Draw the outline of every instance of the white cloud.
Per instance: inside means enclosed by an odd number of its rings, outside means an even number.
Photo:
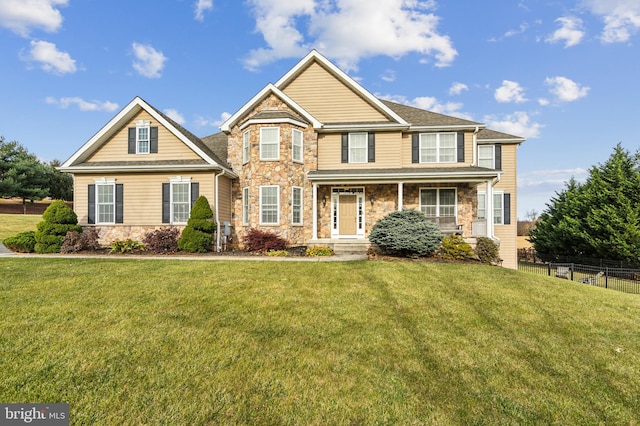
[[[132,46],[135,58],[133,64],[133,68],[142,76],[150,78],[158,78],[161,76],[161,72],[167,59],[162,52],[155,50],[152,46],[133,42]]]
[[[176,109],[165,109],[163,112],[170,118],[180,125],[184,124],[186,120],[184,119],[183,115],[179,113]]]
[[[434,97],[418,97],[411,99],[401,95],[380,95],[376,94],[377,97],[394,102],[442,114],[449,115],[468,120],[473,120],[470,114],[460,111],[463,106],[463,103],[451,102],[442,103]]]
[[[517,30],[511,30],[507,31],[504,35],[505,38],[512,37],[516,35],[524,33],[528,28],[528,24],[524,23],[522,23]]]
[[[393,70],[387,70],[381,75],[381,79],[387,82],[394,82],[396,78],[395,73]]]
[[[118,109],[119,104],[108,101],[100,102],[102,101],[86,101],[79,97],[64,97],[57,99],[53,97],[47,97],[44,101],[48,104],[56,105],[61,108],[66,109],[73,105],[77,106],[80,111],[101,111],[112,112]]]
[[[501,103],[513,102],[517,103],[521,103],[527,100],[524,95],[524,90],[519,84],[519,83],[507,80],[503,80],[502,86],[495,90],[494,96],[497,101]]]
[[[250,0],[256,20],[256,29],[264,37],[267,47],[250,51],[244,65],[249,69],[256,69],[263,65],[283,58],[300,57],[313,47],[335,60],[340,67],[348,71],[357,70],[357,64],[363,58],[381,55],[400,57],[410,52],[416,52],[426,56],[433,56],[438,67],[450,65],[457,54],[449,37],[441,34],[437,30],[439,18],[430,11],[436,6],[433,0],[336,0],[332,1],[322,0]]]
[[[568,78],[560,76],[555,77],[549,77],[545,79],[545,84],[551,87],[549,91],[556,97],[558,101],[567,102],[571,102],[586,96],[590,88],[585,86],[582,86]]]
[[[551,103],[550,102],[548,99],[544,98],[539,98],[538,101],[539,105],[543,106],[547,106]]]
[[[229,118],[233,115],[227,112],[220,113],[220,119],[210,119],[200,116],[196,118],[195,123],[196,127],[219,127],[223,123]]]
[[[213,9],[213,0],[197,0],[195,6],[195,19],[202,22],[204,19],[204,14],[205,12]]]
[[[61,14],[56,6],[67,6],[68,0],[2,0],[0,3],[0,26],[5,27],[23,37],[28,37],[32,29],[39,29],[49,32],[55,32],[61,27],[63,19]]]
[[[28,56],[22,58],[23,60],[39,62],[42,69],[46,71],[59,75],[76,72],[77,68],[75,63],[76,61],[66,52],[59,51],[54,43],[43,41],[38,41],[32,40],[30,43],[31,49]]]
[[[529,115],[525,112],[519,111],[505,116],[501,119],[494,116],[486,116],[484,120],[489,128],[509,134],[526,138],[538,138],[543,125],[539,123],[531,122]]]
[[[452,95],[458,95],[463,91],[468,90],[468,86],[466,84],[458,82],[454,82],[452,86],[449,89],[449,94]]]
[[[576,17],[569,16],[567,17],[559,17],[555,22],[559,23],[561,27],[558,29],[550,36],[546,40],[547,42],[552,43],[564,41],[566,47],[575,46],[581,42],[585,34],[583,30],[583,25],[582,20]]]
[[[606,43],[625,42],[629,40],[631,36],[637,32],[640,27],[640,2],[637,0],[583,0],[582,2],[592,13],[602,17],[605,25],[601,36],[601,40]]]

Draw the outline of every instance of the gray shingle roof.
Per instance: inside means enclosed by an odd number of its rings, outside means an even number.
[[[379,100],[413,126],[454,126],[467,125],[470,127],[481,125],[483,124],[475,122],[441,114],[417,108],[397,103],[382,99]]]
[[[275,119],[291,119],[304,122],[304,123],[308,123],[308,120],[299,116],[288,111],[274,110],[265,110],[257,113],[247,118],[248,119],[264,120]]]
[[[489,129],[483,129],[478,132],[477,138],[479,141],[484,140],[524,140],[524,138],[504,133]]]
[[[203,143],[219,158],[225,160],[222,164],[226,165],[229,167],[227,163],[228,155],[228,136],[224,132],[220,132],[202,138]]]

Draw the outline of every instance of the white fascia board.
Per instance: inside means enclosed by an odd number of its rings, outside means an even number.
[[[509,139],[478,139],[477,142],[480,145],[487,144],[504,143],[515,144],[519,144],[525,141],[527,139],[521,138],[511,138]]]
[[[477,127],[481,129],[486,128],[485,124],[466,124],[464,125],[449,125],[427,126],[411,126],[408,131],[417,131],[415,132],[424,131],[436,131],[459,130],[476,130]]]
[[[59,167],[58,170],[68,173],[79,173],[116,172],[154,171],[173,171],[180,170],[185,171],[189,170],[193,171],[212,170],[225,170],[225,174],[228,174],[236,179],[238,175],[224,167],[217,165],[205,164],[203,165],[152,165],[146,166],[140,165],[124,166],[126,165],[103,166],[83,166]]]
[[[127,117],[130,112],[136,107],[141,107],[142,98],[136,97],[115,116],[108,122],[92,137],[68,159],[61,165],[61,168],[65,168],[74,163],[79,158],[93,147],[97,143],[101,141],[104,136],[108,134],[110,130],[122,120]]]
[[[343,131],[356,131],[379,130],[407,130],[409,126],[396,123],[388,123],[374,124],[368,123],[370,124],[351,124],[345,125],[337,124],[335,125],[325,124],[320,132]]]
[[[264,98],[271,92],[277,96],[290,106],[294,110],[310,121],[314,128],[321,128],[323,124],[319,121],[275,86],[271,83],[269,83],[249,101],[242,106],[239,110],[223,123],[220,127],[221,131],[228,133],[233,125],[248,111]]]
[[[310,52],[282,77],[275,83],[276,88],[280,88],[295,76],[312,60],[316,60],[325,66],[340,79],[341,79],[354,90],[390,117],[397,121],[398,123],[408,125],[406,121],[385,105],[381,101],[325,57],[314,49]]]
[[[251,119],[243,123],[239,128],[241,131],[250,125],[255,124],[277,124],[286,123],[296,125],[296,126],[306,128],[308,125],[308,123],[293,119],[289,118],[277,118],[273,119]]]
[[[485,182],[489,178],[495,178],[501,174],[497,171],[481,172],[458,172],[436,173],[415,172],[409,173],[384,173],[384,172],[365,174],[352,174],[346,173],[338,175],[335,174],[307,176],[310,181],[317,182],[332,182],[357,181],[371,181],[376,180],[381,182],[414,180],[437,180],[443,182],[468,182],[472,181]]]

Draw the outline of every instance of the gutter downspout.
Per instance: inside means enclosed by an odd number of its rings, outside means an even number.
[[[488,216],[487,225],[488,237],[493,240],[497,240],[494,234],[493,211],[493,189],[497,183],[499,183],[501,179],[501,172],[499,172],[497,177],[492,180],[488,184],[486,195],[487,211],[487,218]],[[489,212],[489,205],[491,209],[490,213]],[[490,221],[489,218],[489,214],[490,214]]]
[[[217,229],[216,236],[216,251],[219,252],[221,251],[221,232],[219,216],[219,177],[225,174],[226,170],[222,168],[222,173],[216,174],[214,179],[215,201],[215,215],[216,231]]]
[[[473,133],[472,142],[472,152],[473,150],[472,157],[472,166],[476,166],[477,164],[477,135],[479,131],[479,126],[475,126],[477,127]]]

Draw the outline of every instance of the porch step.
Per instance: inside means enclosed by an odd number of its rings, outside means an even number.
[[[369,243],[368,241],[333,241],[332,244],[335,255],[356,254],[366,254]]]

